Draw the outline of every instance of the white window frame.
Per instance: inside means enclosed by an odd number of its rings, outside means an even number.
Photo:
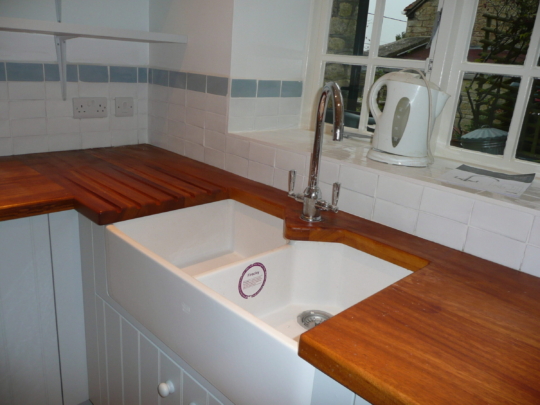
[[[429,59],[433,60],[432,70],[427,73],[428,79],[438,85],[451,96],[436,123],[433,133],[431,143],[435,156],[466,163],[520,173],[540,172],[540,164],[519,160],[515,156],[528,99],[534,78],[540,78],[540,67],[536,66],[540,56],[540,16],[536,19],[527,56],[523,65],[506,65],[483,63],[473,63],[467,61],[470,40],[479,0],[439,0],[439,10],[444,8],[438,32],[433,42],[430,58],[425,62],[414,60],[387,58],[373,56],[378,51],[386,0],[377,0],[371,36],[370,56],[357,56],[326,54],[332,6],[333,0],[315,0],[312,16],[312,30],[306,72],[305,102],[302,117],[302,128],[313,128],[316,98],[324,77],[324,69],[327,62],[362,65],[366,66],[366,83],[363,96],[365,101],[375,74],[375,67],[380,66],[388,67],[426,69]],[[520,76],[521,81],[504,154],[497,156],[450,146],[453,125],[464,72],[476,72]],[[359,131],[351,131],[366,135],[372,135],[365,130],[369,116],[367,102],[363,102],[360,117]]]

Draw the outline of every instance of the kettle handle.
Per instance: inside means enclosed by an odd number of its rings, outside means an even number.
[[[375,82],[372,86],[370,90],[369,103],[369,107],[373,115],[374,120],[377,122],[380,117],[382,113],[377,104],[376,99],[378,93],[382,87],[388,83],[388,80],[384,77],[388,75],[384,75]]]

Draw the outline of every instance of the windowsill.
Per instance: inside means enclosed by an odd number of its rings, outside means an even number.
[[[336,163],[357,166],[369,171],[386,173],[407,178],[409,181],[423,185],[429,185],[441,189],[452,189],[453,193],[468,196],[474,195],[487,202],[493,202],[513,208],[519,208],[537,216],[540,209],[540,179],[536,179],[519,199],[512,198],[498,194],[454,186],[436,179],[447,171],[455,168],[464,163],[437,157],[431,166],[424,168],[416,168],[392,165],[373,161],[365,156],[370,148],[370,142],[365,140],[351,138],[345,139],[341,142],[332,142],[328,135],[323,141],[323,159]],[[313,131],[298,129],[288,129],[286,130],[272,130],[253,132],[239,132],[231,134],[251,139],[264,144],[308,155],[313,150]]]

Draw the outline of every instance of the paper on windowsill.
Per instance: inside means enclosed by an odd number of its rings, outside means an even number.
[[[519,198],[523,193],[531,184],[535,177],[535,174],[510,175],[486,170],[465,165],[462,165],[457,168],[449,171],[438,177],[439,180],[455,185],[482,191],[487,191],[515,198]]]

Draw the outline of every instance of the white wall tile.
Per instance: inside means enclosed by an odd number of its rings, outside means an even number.
[[[254,130],[269,130],[278,129],[279,127],[279,116],[256,116],[254,122]]]
[[[57,118],[47,118],[47,132],[49,135],[62,134],[80,133],[80,120],[75,118],[67,117],[59,117]]]
[[[29,119],[10,120],[11,135],[16,137],[19,136],[44,135],[47,133],[47,126],[45,118],[27,118]]]
[[[228,120],[228,128],[229,132],[236,132],[249,131],[255,128],[255,116],[248,117],[244,117],[230,116]]]
[[[469,227],[466,241],[464,251],[471,254],[515,269],[519,269],[524,255],[525,247],[525,243],[520,242],[510,238],[474,227]]]
[[[204,129],[202,128],[191,125],[186,124],[185,129],[185,140],[202,145],[203,145],[204,139]]]
[[[375,203],[375,207],[373,217],[374,221],[391,227],[414,235],[418,214],[417,210],[400,205],[377,198]]]
[[[526,248],[523,262],[521,268],[522,271],[526,273],[531,274],[535,276],[540,277],[540,248],[535,247],[530,245],[529,244]]]
[[[136,113],[140,115],[141,114],[147,114],[148,112],[148,100],[146,99],[137,99],[136,108]]]
[[[186,102],[186,91],[183,89],[171,88],[170,91],[169,98],[169,102],[172,103],[185,106]]]
[[[223,169],[225,165],[225,153],[221,151],[209,148],[204,148],[204,162],[210,165],[218,168]]]
[[[102,132],[110,130],[110,120],[108,116],[104,118],[96,118],[80,119],[80,128],[81,132]]]
[[[114,99],[117,97],[131,97],[137,100],[138,96],[138,83],[119,83],[113,82],[108,84],[108,89],[109,93],[108,96],[114,104]]]
[[[200,144],[191,142],[187,140],[185,140],[184,145],[185,152],[185,156],[186,156],[192,159],[197,160],[201,162],[204,162],[204,147]]]
[[[205,128],[218,132],[227,133],[227,118],[226,116],[213,113],[209,112],[206,112],[205,119]]]
[[[48,140],[46,136],[19,136],[14,138],[13,139],[13,151],[14,155],[34,153],[40,153],[48,151]]]
[[[140,129],[136,132],[138,132],[138,140],[139,144],[145,144],[149,142],[148,137],[148,130],[146,129]],[[183,153],[183,148],[182,150],[182,155]]]
[[[9,102],[7,101],[0,101],[0,120],[8,120],[9,118]]]
[[[58,82],[45,82],[45,92],[47,100],[63,100],[62,95],[61,84]],[[72,98],[79,97],[79,88],[78,83],[68,82],[66,85],[66,102],[72,103]]]
[[[381,199],[410,208],[419,209],[422,196],[423,188],[422,186],[388,176],[379,176],[379,180],[376,195],[377,199]]]
[[[249,161],[248,170],[248,178],[255,181],[268,185],[273,185],[273,174],[274,168],[254,161]]]
[[[111,138],[111,133],[107,131],[105,132],[81,132],[82,144],[82,149],[105,147],[109,147],[112,145]]]
[[[196,126],[200,128],[205,128],[205,112],[204,110],[188,107],[186,110],[185,123],[191,125]]]
[[[278,125],[280,129],[297,128],[299,125],[300,120],[300,116],[298,115],[290,116],[292,115],[280,115],[278,118]]]
[[[343,188],[358,192],[370,196],[375,196],[375,192],[377,187],[378,175],[365,170],[361,170],[345,165],[341,165],[340,169],[339,180]]]
[[[302,99],[294,97],[285,97],[279,99],[279,115],[300,115],[301,111]]]
[[[148,127],[148,115],[144,114],[139,114],[136,116],[137,120],[137,129],[147,129]]]
[[[9,118],[13,120],[14,119],[31,118],[40,118],[46,116],[45,101],[43,100],[21,100],[17,101],[9,101]]]
[[[199,109],[204,110],[206,105],[206,93],[198,92],[196,91],[186,90],[186,106]]]
[[[161,117],[149,116],[149,130],[154,131],[156,131],[162,133],[166,133],[167,131],[168,123],[167,119]]]
[[[9,99],[9,95],[7,82],[3,82],[1,83],[0,84],[0,100],[7,100]]]
[[[248,159],[238,156],[233,154],[227,153],[225,157],[225,170],[240,176],[244,177],[248,177],[248,167],[249,163]]]
[[[251,142],[249,150],[249,160],[264,164],[270,166],[274,166],[276,153],[276,149],[272,147],[255,142]]]
[[[340,165],[336,163],[330,162],[323,159],[322,158],[319,173],[319,177],[320,181],[327,183],[332,184],[339,181],[339,177]]]
[[[186,135],[186,126],[187,125],[182,122],[180,122],[168,121],[167,128],[167,134],[175,137],[184,139]]]
[[[205,110],[209,112],[215,113],[223,116],[227,116],[227,100],[228,100],[226,96],[222,96],[211,94],[206,94],[206,103]]]
[[[111,146],[132,145],[138,143],[138,133],[136,128],[131,130],[114,130],[110,131],[111,137]]]
[[[55,151],[76,150],[81,149],[82,145],[82,139],[81,135],[78,131],[77,133],[57,134],[52,135],[48,135],[49,151]]]
[[[374,197],[367,196],[341,187],[338,204],[339,210],[367,219],[371,219],[373,212],[373,208],[375,201]]]
[[[296,153],[286,150],[281,149],[277,149],[276,152],[275,163],[275,167],[279,168],[283,170],[295,170],[297,175],[305,176],[308,174],[305,172],[306,160],[306,156],[302,154]]]
[[[255,116],[275,116],[279,115],[279,98],[268,97],[270,98],[258,98],[254,99],[255,105]]]
[[[152,100],[155,100],[164,102],[168,102],[171,88],[166,87],[157,85],[150,85],[148,88],[148,98]]]
[[[9,100],[45,100],[45,82],[8,82]]]
[[[0,123],[0,138],[9,137],[11,136],[10,129],[10,124],[9,120],[1,120]]]
[[[256,104],[253,98],[230,98],[230,106],[229,115],[236,117],[254,117],[255,115]]]
[[[46,111],[47,117],[73,117],[73,105],[71,100],[65,100],[67,101],[59,100],[51,100],[47,99],[45,103],[46,105]]]
[[[470,222],[470,225],[507,236],[525,242],[527,239],[534,219],[531,214],[500,206],[477,201],[474,206]]]
[[[204,146],[210,148],[224,152],[226,148],[226,135],[221,133],[209,130],[205,130],[204,141]]]
[[[136,130],[138,127],[138,121],[137,116],[133,115],[135,116],[121,117],[111,116],[109,121],[109,125],[111,130]]]
[[[168,104],[168,107],[167,118],[174,121],[181,122],[188,122],[186,119],[186,110],[185,106],[177,104],[171,104]],[[202,110],[198,110],[196,111],[200,111]],[[203,119],[204,121],[204,116]]]
[[[420,211],[416,227],[416,235],[420,237],[458,250],[462,250],[467,236],[467,225],[462,223],[451,220],[443,217],[421,212]]]
[[[226,152],[238,156],[245,158],[249,158],[250,142],[246,140],[238,138],[239,137],[231,136],[227,135],[226,140]]]
[[[0,136],[0,156],[9,156],[13,154],[13,139],[11,138],[1,138]]]
[[[102,97],[109,98],[109,83],[95,83],[79,82],[79,97]]]
[[[540,216],[536,216],[533,225],[529,239],[529,243],[538,247],[540,247]]]
[[[157,117],[167,118],[168,115],[169,103],[162,101],[161,101],[154,100],[149,102],[149,113]]]

